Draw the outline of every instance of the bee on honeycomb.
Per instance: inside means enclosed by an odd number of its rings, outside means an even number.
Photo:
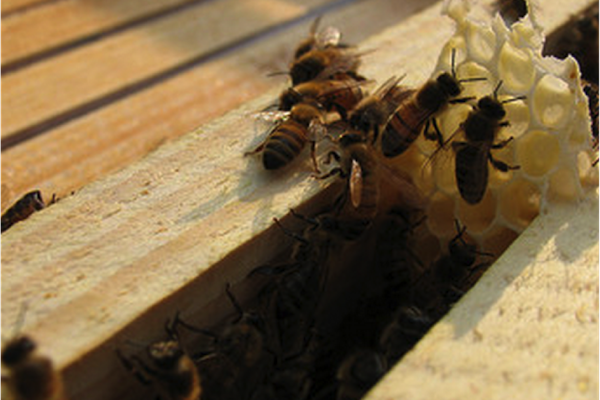
[[[509,27],[498,14],[490,21],[480,21],[471,16],[466,1],[447,1],[443,12],[456,22],[456,31],[443,48],[432,76],[436,76],[452,68],[450,56],[454,51],[457,75],[486,77],[465,87],[465,96],[471,96],[476,100],[450,107],[438,116],[438,123],[445,142],[442,149],[439,144],[420,137],[416,142],[411,156],[422,162],[408,161],[418,169],[412,173],[416,184],[430,200],[427,210],[428,229],[444,243],[453,235],[455,218],[469,228],[469,233],[483,250],[498,255],[523,231],[536,216],[554,202],[577,201],[584,197],[586,189],[598,185],[598,170],[593,164],[596,157],[593,151],[587,98],[582,89],[579,67],[575,59],[570,56],[563,60],[542,56],[543,35],[527,15]],[[456,163],[457,143],[465,141],[464,123],[477,106],[477,100],[493,94],[501,102],[506,114],[502,126],[498,129],[494,143],[506,143],[502,146],[493,146],[484,166],[488,167],[487,186],[482,199],[475,204],[462,199],[456,180]],[[516,166],[505,171],[491,165],[497,161],[502,165]],[[406,163],[402,156],[390,162],[399,164]]]

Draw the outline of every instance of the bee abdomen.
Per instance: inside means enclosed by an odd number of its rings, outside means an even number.
[[[304,147],[307,139],[303,133],[303,128],[298,123],[298,127],[294,121],[289,121],[278,128],[267,141],[263,155],[263,164],[266,169],[271,170],[280,168],[288,164],[301,152]]]
[[[381,145],[384,156],[389,157],[394,157],[399,155],[406,151],[409,147],[417,138],[420,132],[422,124],[407,120],[403,118],[400,110],[394,114],[386,126],[382,135],[382,141]]]
[[[479,145],[475,145],[467,143],[456,143],[456,161],[455,174],[458,188],[462,198],[469,204],[476,204],[480,202],[483,197],[487,187],[488,177],[487,151]]]

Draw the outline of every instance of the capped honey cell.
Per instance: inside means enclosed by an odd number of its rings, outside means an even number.
[[[468,26],[466,38],[470,56],[474,59],[480,62],[487,63],[494,57],[496,48],[496,36],[490,27],[473,23]]]
[[[545,131],[536,130],[536,131],[529,132],[519,139],[517,143],[517,161],[523,172],[533,177],[538,177],[546,174],[555,166],[559,159],[561,151],[559,142],[556,136]]]
[[[539,214],[541,193],[538,185],[524,179],[515,179],[504,187],[498,198],[499,208],[501,214],[512,226],[517,227],[521,230],[528,226],[535,217]]]
[[[498,68],[499,77],[504,83],[504,88],[512,93],[519,94],[528,92],[534,81],[535,75],[535,69],[531,57],[530,50],[518,48],[507,42],[503,46],[500,52]]]
[[[482,250],[486,252],[493,254],[497,257],[501,255],[519,235],[519,233],[509,228],[502,226],[497,226],[487,233],[482,243]]]
[[[506,136],[516,138],[524,134],[530,126],[530,121],[531,117],[528,105],[522,100],[515,101],[511,101],[503,105],[506,112],[506,119],[509,124],[503,128],[501,132]]]
[[[548,197],[551,199],[561,201],[573,201],[581,197],[580,188],[578,181],[578,176],[575,172],[574,169],[568,166],[561,166],[551,174],[549,180]]]
[[[455,230],[454,220],[455,208],[455,202],[454,198],[442,192],[437,192],[430,198],[430,202],[426,213],[428,218],[426,222],[429,229],[432,233],[438,237],[450,236]]]
[[[574,102],[574,98],[566,82],[553,75],[545,75],[540,80],[536,86],[533,93],[533,113],[542,124],[549,128],[558,128],[564,126],[570,118]]]

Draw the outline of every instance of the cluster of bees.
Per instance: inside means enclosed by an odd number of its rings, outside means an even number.
[[[292,85],[279,96],[275,111],[262,111],[259,116],[273,124],[264,141],[246,155],[260,155],[265,170],[286,168],[309,146],[315,178],[324,179],[336,176],[343,180],[343,187],[333,204],[313,217],[290,211],[306,228],[294,232],[275,219],[280,231],[294,242],[290,256],[283,262],[255,267],[246,277],[259,288],[254,300],[241,305],[229,284],[223,289],[235,313],[224,325],[204,327],[177,314],[165,324],[166,339],[144,346],[144,351],[117,349],[115,358],[141,383],[151,387],[161,399],[181,400],[240,399],[293,399],[346,400],[359,399],[428,331],[477,280],[497,255],[483,252],[469,240],[465,227],[455,220],[455,234],[439,255],[420,245],[429,234],[424,223],[423,200],[409,178],[392,169],[386,161],[402,155],[420,135],[437,146],[428,163],[444,152],[454,157],[456,184],[462,199],[469,204],[479,204],[487,189],[489,166],[504,173],[520,167],[496,159],[493,152],[508,145],[512,139],[497,140],[498,131],[508,124],[504,104],[524,98],[520,96],[499,100],[497,94],[503,82],[494,82],[494,92],[480,98],[461,96],[465,84],[485,78],[455,76],[453,51],[450,69],[415,89],[401,86],[402,77],[391,77],[370,94],[373,83],[358,72],[361,54],[341,40],[340,32],[332,27],[318,31],[318,20],[314,21],[309,36],[296,47],[289,71]],[[2,349],[2,364],[9,373],[1,379],[14,399],[65,399],[62,382],[49,359],[35,351],[37,345],[29,336],[16,334]],[[38,190],[24,196],[2,216],[2,231],[45,206]],[[462,102],[473,106],[457,132],[443,135],[435,119],[440,112]],[[587,85],[585,90],[589,98],[595,143],[597,149],[597,86]],[[325,141],[335,147],[319,161],[316,147]]]

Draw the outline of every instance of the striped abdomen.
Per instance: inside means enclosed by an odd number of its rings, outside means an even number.
[[[384,156],[389,157],[395,157],[406,151],[411,144],[415,141],[422,130],[424,124],[429,116],[429,112],[418,106],[413,97],[412,101],[404,102],[392,117],[384,129],[382,136],[382,141],[381,145]]]
[[[455,168],[455,174],[458,188],[462,198],[469,204],[476,204],[480,202],[484,195],[487,187],[488,179],[488,163],[489,147],[484,143],[479,143],[473,144],[465,142],[455,142],[453,145],[456,151]]]
[[[279,125],[271,134],[267,140],[263,152],[263,164],[266,169],[271,170],[280,168],[290,163],[303,149],[307,141],[307,128],[294,120],[290,119]]]

